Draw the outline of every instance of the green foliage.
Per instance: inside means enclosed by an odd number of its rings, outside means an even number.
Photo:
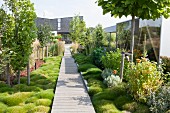
[[[51,31],[50,33],[51,29],[50,25],[45,22],[45,24],[44,25],[40,25],[36,28],[38,28],[37,33],[37,37],[42,47],[43,47],[50,41]]]
[[[131,38],[131,34],[129,29],[127,30],[124,29],[129,25],[125,22],[121,23],[120,22],[118,26],[117,27],[117,47],[121,49],[123,49],[127,51],[130,49],[130,45],[131,41],[130,43]]]
[[[24,92],[28,92],[35,91],[36,92],[37,91],[41,91],[42,89],[38,87],[34,86],[28,86],[24,84],[17,84],[19,85],[15,85],[13,88],[13,90],[17,92],[18,91]]]
[[[162,88],[161,86],[157,92],[152,92],[150,96],[149,97],[148,102],[147,102],[150,107],[151,105],[150,109],[152,112],[153,113],[159,113],[157,112],[162,113],[164,113],[168,110],[170,109],[170,86],[162,86]]]
[[[112,75],[113,73],[112,74],[112,69],[108,68],[105,68],[102,72],[101,76],[102,76],[103,79],[107,78],[107,77]]]
[[[149,108],[149,107],[143,104],[132,101],[133,102],[126,103],[122,106],[122,110],[123,109],[127,111],[129,111],[133,113],[150,113]]]
[[[103,68],[102,62],[101,59],[102,57],[105,53],[104,49],[100,47],[101,48],[97,48],[93,51],[92,56],[93,62],[97,67],[102,68]]]
[[[81,64],[92,63],[92,60],[90,56],[86,56],[83,54],[81,54],[77,53],[79,54],[74,54],[73,57],[74,57],[76,62],[79,64]]]
[[[18,105],[21,103],[22,103],[34,93],[29,92],[25,93],[27,92],[23,92],[21,93],[15,93],[15,94],[4,97],[2,101],[9,106],[13,106]]]
[[[104,68],[110,68],[110,69],[119,71],[120,70],[121,60],[121,50],[117,49],[116,52],[111,51],[106,53],[106,54],[104,57],[103,55],[101,59],[103,66],[104,64]]]
[[[157,70],[157,64],[155,62],[145,61],[140,62],[142,63],[132,64],[131,64],[128,70],[127,75],[129,75],[128,77],[128,81],[129,89],[132,94],[136,100],[138,100],[142,102],[146,102],[146,97],[150,95],[152,91],[153,92],[155,91],[161,86],[162,82],[161,77],[161,72]]]
[[[25,101],[26,104],[31,103],[33,103],[37,101],[38,99],[38,98],[34,96],[29,98]]]
[[[33,110],[32,108],[30,112],[33,113],[41,112],[42,113],[48,113],[50,111],[50,107],[42,106],[36,106],[38,107],[34,107]]]
[[[94,28],[87,28],[87,30],[85,34],[85,39],[84,39],[86,43],[84,43],[86,55],[87,55],[91,54],[93,49],[95,46],[94,42],[95,44],[95,42],[93,38],[93,36]]]
[[[91,95],[91,96],[97,93],[102,92],[105,87],[105,86],[102,82],[102,81],[94,79],[95,78],[92,78],[88,79],[88,81],[89,85],[88,83],[89,88],[89,92],[88,90],[89,95]]]
[[[78,69],[79,72],[84,72],[91,68],[96,68],[96,66],[92,64],[83,64],[79,66]]]
[[[121,83],[121,80],[119,76],[113,75],[112,75],[108,76],[108,77],[104,79],[104,83],[106,83],[108,87],[112,87],[116,86]]]
[[[95,78],[91,78],[89,79],[88,80],[88,86],[92,86],[97,87],[105,88],[105,86],[102,82],[102,81],[94,79]]]
[[[103,45],[103,41],[105,37],[105,35],[104,31],[102,27],[102,25],[98,24],[100,25],[97,25],[94,31],[95,37],[95,44],[97,48],[104,46]]]
[[[41,105],[46,106],[50,106],[52,102],[51,100],[47,99],[39,99],[35,101],[35,103],[37,106]]]
[[[50,111],[50,108],[52,100],[54,96],[54,91],[55,85],[58,75],[59,74],[53,74],[59,72],[59,68],[61,60],[61,56],[56,56],[58,57],[53,57],[45,58],[45,62],[46,62],[43,66],[31,73],[31,82],[30,86],[23,84],[13,86],[12,88],[7,85],[3,82],[0,82],[0,92],[7,92],[5,93],[0,93],[0,111],[7,113],[28,113],[41,112],[45,113]],[[21,83],[23,83],[26,81],[26,77],[21,77]],[[1,109],[1,106],[2,107],[4,108]]]
[[[126,95],[126,90],[125,85],[121,84],[120,85],[110,88],[105,89],[104,91],[97,94],[93,96],[94,101],[95,100],[99,100],[103,99],[108,100],[114,100],[120,96],[125,95]]]
[[[61,35],[58,35],[54,38],[59,39],[63,38],[62,37]]]
[[[164,71],[165,73],[170,72],[170,58],[165,56],[160,58],[162,59],[162,63],[166,66],[165,67]]]
[[[95,78],[94,79],[102,81],[103,79],[101,76],[101,74],[85,74],[87,75],[83,76],[85,80],[86,79],[87,80],[91,78]]]
[[[1,102],[0,103],[0,113],[4,113],[7,108],[7,105]]]
[[[101,74],[102,73],[101,69],[97,68],[92,68],[88,69],[85,73],[84,71],[83,75],[92,74]]]
[[[31,103],[27,104],[26,104],[22,106],[27,112],[28,113],[32,112],[31,111],[31,108],[32,110],[35,106],[35,104]]]
[[[15,112],[20,113],[26,113],[26,111],[23,107],[19,106],[15,106],[11,107],[7,108],[8,109],[4,112],[7,113],[17,113]]]
[[[82,44],[85,42],[83,40],[85,39],[83,38],[85,35],[86,30],[86,26],[84,21],[80,19],[79,15],[76,15],[76,17],[75,15],[70,23],[70,35],[73,42],[80,42],[78,43]]]
[[[94,86],[91,86],[88,91],[89,95],[92,96],[97,93],[102,92],[104,90],[100,87]]]
[[[155,19],[161,17],[161,15],[162,15],[167,18],[169,15],[170,10],[169,9],[168,7],[170,7],[170,2],[168,1],[161,0],[161,1],[144,0],[142,1],[131,0],[115,1],[97,0],[98,2],[98,6],[101,6],[103,8],[103,12],[104,14],[109,13],[111,13],[111,15],[117,17],[117,16],[122,17],[124,14],[124,16],[133,15],[140,18],[145,19]]]
[[[54,43],[50,48],[49,51],[52,56],[57,56],[58,54],[58,43]]]
[[[142,19],[152,19],[154,20],[163,16],[166,18],[168,18],[170,15],[170,11],[169,9],[170,5],[170,1],[166,0],[161,0],[157,1],[153,0],[118,0],[119,1],[115,0],[97,0],[98,6],[101,6],[103,10],[103,14],[110,13],[111,13],[111,16],[117,17],[117,15],[120,19],[123,16],[132,16],[131,31],[131,38],[132,36],[131,43],[131,49],[130,47],[132,54],[131,60],[133,63],[133,58],[134,40],[135,22],[135,17],[138,17]],[[129,41],[128,39],[127,41]]]
[[[4,92],[12,93],[14,90],[12,88],[8,87],[1,87],[0,90],[1,93],[6,93]]]
[[[113,101],[107,100],[101,99],[103,100],[93,100],[93,102],[95,109],[97,113],[123,113],[121,111],[116,108]]]
[[[48,99],[52,100],[54,96],[54,94],[53,89],[47,89],[49,90],[45,90],[35,94],[36,97],[40,99]]]
[[[3,43],[3,47],[6,48],[6,47],[11,49],[16,55],[11,61],[10,63],[12,66],[14,70],[14,71],[21,70],[26,67],[29,57],[32,52],[32,48],[31,46],[36,37],[36,28],[35,23],[36,13],[35,13],[33,4],[29,1],[31,0],[22,1],[18,1],[6,0],[5,3],[6,6],[9,10],[11,12],[7,18],[7,21],[11,22],[13,24],[9,25],[9,26],[6,32],[4,32],[3,36],[4,36],[2,41]]]
[[[132,102],[132,98],[128,95],[124,95],[120,96],[114,100],[115,106],[116,106],[120,109],[122,109],[122,107],[124,104]]]

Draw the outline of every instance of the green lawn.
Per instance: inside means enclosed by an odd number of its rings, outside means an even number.
[[[50,112],[52,103],[53,100],[55,87],[58,76],[61,60],[61,56],[59,56],[55,57],[45,58],[45,62],[40,68],[36,70],[31,73],[31,81],[30,86],[27,86],[26,84],[27,78],[25,77],[21,77],[21,84],[19,85],[14,85],[13,87],[9,87],[9,86],[2,82],[0,82],[0,113],[30,113],[39,112],[46,113]]]

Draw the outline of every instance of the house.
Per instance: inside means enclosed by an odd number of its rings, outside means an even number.
[[[69,31],[70,21],[74,18],[72,17],[58,18],[51,19],[38,17],[37,18],[35,21],[37,26],[42,25],[46,23],[50,25],[52,30],[52,32],[56,34],[56,33],[62,35],[63,39],[67,40],[69,39],[69,35],[67,35],[71,32]],[[83,20],[83,16],[79,16],[79,18]]]

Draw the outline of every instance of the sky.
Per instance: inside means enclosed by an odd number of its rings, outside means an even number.
[[[71,17],[72,17],[78,14],[83,17],[87,27],[94,27],[98,24],[100,24],[104,27],[108,27],[111,26],[116,25],[117,22],[125,21],[130,19],[130,17],[126,18],[127,17],[120,18],[122,19],[111,17],[111,15],[109,14],[103,15],[102,8],[98,6],[97,5],[95,2],[97,0],[30,0],[34,3],[36,11],[38,17],[53,18]]]
[[[36,12],[38,17],[51,18],[59,18],[68,17],[72,17],[78,14],[83,17],[87,27],[94,27],[98,24],[101,24],[104,28],[107,27],[111,26],[116,25],[116,23],[131,19],[129,18],[131,17],[125,18],[127,17],[120,18],[122,19],[111,17],[111,15],[109,14],[103,15],[102,8],[97,5],[98,4],[94,2],[98,0],[31,0],[34,4]]]

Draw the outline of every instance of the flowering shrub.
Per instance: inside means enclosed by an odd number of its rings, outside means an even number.
[[[138,100],[142,102],[146,102],[146,97],[152,93],[150,92],[153,92],[157,90],[161,85],[162,84],[161,75],[162,74],[161,72],[157,70],[157,64],[155,62],[151,62],[144,58],[141,60],[137,60],[138,63],[136,64],[132,64],[130,65],[128,70],[127,71],[127,76],[129,89],[131,93],[134,97],[137,101]]]
[[[119,49],[118,48],[116,52],[111,51],[106,53],[106,55],[101,57],[103,58],[101,59],[102,63],[103,64],[105,68],[109,68],[113,69],[118,70],[120,69],[121,59],[121,53]]]
[[[121,54],[121,50],[119,49],[117,49],[116,52],[111,51],[106,53],[106,54],[104,57],[103,55],[101,59],[103,66],[104,64],[104,68],[109,68],[113,70],[117,70],[116,74],[119,74],[120,72],[121,63],[121,59],[122,55]],[[125,73],[127,68],[128,62],[126,59],[124,62],[124,71]],[[125,78],[126,80],[126,76],[125,74]]]

